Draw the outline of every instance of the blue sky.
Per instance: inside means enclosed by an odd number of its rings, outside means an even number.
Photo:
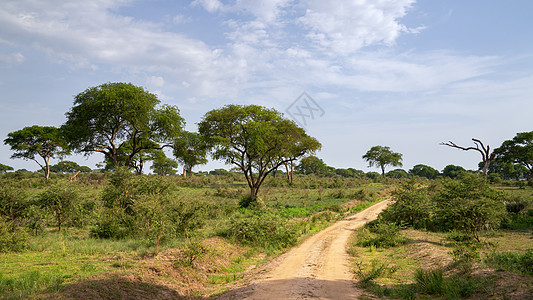
[[[472,145],[470,138],[477,137],[494,148],[517,133],[532,130],[533,94],[533,36],[532,1],[372,0],[333,1],[249,0],[220,1],[120,0],[69,1],[3,0],[0,6],[0,135],[4,140],[7,133],[32,125],[60,126],[73,102],[73,97],[87,88],[107,82],[131,82],[157,94],[162,102],[178,106],[189,130],[196,130],[196,124],[207,111],[231,103],[264,105],[284,112],[305,91],[324,111],[323,116],[307,120],[305,127],[309,134],[319,139],[324,146],[318,154],[328,165],[371,171],[361,157],[373,145],[385,145],[403,154],[404,170],[422,162],[440,170],[450,163],[474,170],[480,160],[480,154],[439,146],[440,142],[451,140],[460,145]],[[34,162],[11,160],[9,147],[0,144],[0,162],[17,168],[38,169]],[[66,158],[92,167],[104,158],[96,153],[87,160],[80,155]],[[210,169],[222,166],[221,162],[211,162],[199,169]]]

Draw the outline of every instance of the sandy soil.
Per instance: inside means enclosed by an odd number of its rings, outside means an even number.
[[[340,221],[311,237],[297,247],[280,256],[267,267],[267,271],[249,285],[244,287],[232,290],[218,297],[219,300],[234,299],[356,299],[363,293],[354,284],[353,275],[350,271],[349,256],[346,252],[346,245],[349,237],[355,229],[376,218],[379,213],[386,207],[389,201],[382,201],[357,214]]]

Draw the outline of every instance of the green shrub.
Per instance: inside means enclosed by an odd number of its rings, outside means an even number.
[[[471,243],[465,242],[467,243],[458,243],[454,245],[454,249],[451,253],[453,257],[455,266],[459,271],[459,273],[463,275],[470,276],[472,273],[475,262],[480,261],[480,256],[478,250],[478,245],[475,243]]]
[[[38,198],[38,202],[42,208],[46,209],[52,212],[57,223],[59,231],[61,227],[65,220],[69,215],[73,207],[73,203],[74,203],[78,200],[79,196],[78,192],[71,186],[63,183],[59,183],[51,186],[43,192],[39,194]]]
[[[11,222],[7,221],[5,216],[0,216],[0,253],[12,251],[22,251],[27,246],[28,240],[28,234],[23,230],[17,227],[14,227]]]
[[[486,263],[495,268],[506,270],[508,271],[520,273],[528,275],[533,275],[533,249],[528,249],[525,253],[521,254],[520,253],[506,252],[496,252],[488,254],[485,260]]]
[[[429,227],[434,210],[434,207],[430,200],[427,189],[418,187],[411,181],[393,192],[393,203],[385,210],[380,214],[380,218],[388,222],[393,222],[399,225],[411,226],[415,228],[425,228]]]
[[[400,233],[401,227],[393,223],[387,222],[377,222],[371,224],[367,226],[360,231],[358,235],[358,240],[357,245],[364,247],[368,247],[373,246],[379,248],[386,248],[395,247],[405,243],[408,240]]]
[[[297,241],[297,233],[294,227],[288,224],[286,220],[268,210],[259,210],[245,213],[231,219],[229,228],[221,234],[243,244],[261,247],[267,250],[280,250],[295,245]]]

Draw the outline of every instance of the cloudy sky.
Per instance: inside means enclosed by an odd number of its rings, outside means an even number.
[[[334,168],[349,167],[371,171],[361,157],[373,145],[386,145],[403,154],[405,170],[421,162],[442,170],[448,163],[474,169],[480,160],[480,154],[439,146],[440,142],[451,140],[467,147],[475,136],[495,148],[518,132],[533,131],[533,93],[533,0],[502,1],[494,0],[351,0],[339,1],[303,0],[196,0],[192,1],[162,0],[0,0],[0,135],[4,140],[7,133],[33,125],[61,126],[73,102],[73,97],[87,88],[107,82],[131,82],[157,94],[162,102],[178,106],[187,123],[187,129],[196,131],[196,124],[207,111],[228,104],[258,104],[274,108],[291,116],[286,109],[303,106],[306,99],[319,113],[305,119],[305,129],[324,144],[318,155]],[[0,147],[0,162],[18,168],[37,169],[36,163],[9,159],[11,152],[3,143]],[[104,158],[96,153],[88,160],[80,156],[66,158],[92,167]],[[222,165],[212,161],[201,169],[211,169]],[[309,97],[297,98],[305,91]]]

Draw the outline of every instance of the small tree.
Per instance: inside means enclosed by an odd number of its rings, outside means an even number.
[[[163,151],[157,151],[152,160],[152,164],[151,168],[155,174],[162,176],[168,175],[172,175],[176,174],[176,170],[178,167],[178,163],[174,160],[167,157],[166,156]]]
[[[39,202],[42,207],[51,210],[51,211],[56,219],[59,232],[66,217],[72,208],[73,204],[76,200],[78,196],[77,192],[73,188],[69,186],[60,184],[57,184],[50,187],[39,195]]]
[[[55,173],[74,173],[81,170],[81,166],[79,166],[76,162],[70,161],[61,161],[56,164],[50,166],[50,172]]]
[[[321,143],[308,143],[310,138],[304,130],[292,121],[283,118],[281,114],[275,110],[255,105],[244,106],[238,105],[228,105],[224,107],[208,112],[199,124],[199,131],[209,147],[215,159],[224,159],[226,163],[236,165],[244,174],[250,189],[250,201],[255,201],[262,184],[269,174],[288,161],[302,156],[318,149]]]
[[[383,178],[385,175],[385,168],[387,165],[401,167],[402,165],[402,154],[393,152],[391,151],[390,147],[386,146],[381,146],[377,145],[379,146],[374,146],[362,157],[369,163],[369,167],[377,166],[381,168]]]
[[[9,133],[7,138],[4,140],[4,144],[9,145],[15,153],[10,158],[21,158],[27,160],[33,160],[41,167],[47,180],[49,179],[50,169],[50,159],[58,156],[62,156],[69,153],[68,147],[59,129],[55,127],[47,126],[39,126],[35,125],[30,127],[26,127],[21,130]],[[42,159],[42,163],[38,160],[37,156]]]
[[[309,156],[301,159],[300,164],[296,166],[296,171],[302,174],[309,175],[309,174],[322,175],[326,174],[328,171],[328,167],[323,160],[313,155]]]
[[[0,165],[0,174],[3,174],[7,172],[8,171],[14,170],[13,167],[7,165],[1,164]]]
[[[462,230],[468,235],[473,237],[479,242],[479,231],[486,227],[492,227],[498,225],[504,217],[506,212],[504,202],[507,198],[503,192],[492,189],[483,178],[474,174],[462,173],[459,180],[452,180],[450,179],[443,181],[442,186],[437,192],[434,197],[434,202],[437,207],[436,211],[437,221],[442,228]]]
[[[462,173],[463,173],[467,172],[467,170],[460,166],[452,165],[448,165],[443,169],[442,174],[443,177],[447,177],[453,179],[457,177]]]
[[[465,147],[459,146],[454,143],[450,141],[446,143],[442,143],[440,144],[466,151],[473,150],[478,151],[481,155],[483,164],[482,175],[485,179],[490,165],[495,158],[496,154],[493,152],[491,153],[489,145],[485,146],[479,139],[471,138],[475,145],[475,147]]]
[[[191,174],[193,166],[201,165],[207,163],[207,146],[202,138],[200,134],[193,132],[189,132],[185,131],[180,138],[176,139],[174,146],[174,155],[180,164],[181,163],[183,166],[183,176],[185,179],[187,172]]]

